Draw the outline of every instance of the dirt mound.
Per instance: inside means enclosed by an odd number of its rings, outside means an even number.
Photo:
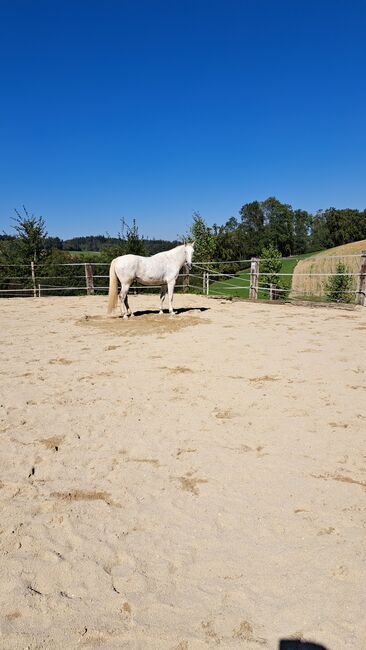
[[[111,317],[95,315],[91,316],[87,315],[78,321],[82,326],[91,326],[115,334],[117,333],[123,336],[144,336],[154,334],[160,334],[176,332],[187,327],[198,325],[204,322],[208,323],[209,319],[203,319],[199,314],[204,309],[188,309],[178,311],[174,317],[167,314],[159,315],[158,311],[144,311],[136,312],[135,315],[126,320],[120,317]]]

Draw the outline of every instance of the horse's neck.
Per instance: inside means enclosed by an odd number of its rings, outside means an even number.
[[[174,258],[179,266],[180,269],[186,261],[186,252],[184,244],[183,246],[178,246],[174,251]]]

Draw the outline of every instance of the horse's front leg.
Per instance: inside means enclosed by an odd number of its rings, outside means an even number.
[[[173,297],[175,285],[176,280],[174,278],[174,280],[168,283],[168,294],[169,308],[169,312],[171,315],[175,315],[175,313],[173,309]]]
[[[159,314],[163,314],[163,305],[167,290],[167,286],[166,285],[162,285],[161,287],[160,296],[160,309]]]

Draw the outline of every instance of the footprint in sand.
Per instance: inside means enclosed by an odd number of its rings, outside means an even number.
[[[349,570],[347,566],[343,565],[339,565],[332,571],[332,575],[337,578],[339,579],[343,579],[348,576],[349,572]]]
[[[195,448],[178,448],[176,455],[176,458],[178,458],[183,454],[189,453],[193,453],[197,451],[197,449]]]
[[[53,449],[54,451],[58,451],[60,446],[64,439],[64,436],[52,436],[52,437],[41,439],[38,442],[42,444],[48,449]]]
[[[171,650],[189,650],[188,641],[184,640],[182,641],[180,641],[177,646],[176,646]]]
[[[254,636],[253,629],[252,625],[248,621],[242,620],[237,630],[233,630],[233,639],[239,639],[245,641],[247,641],[261,645],[265,645],[267,641],[263,638]]]
[[[52,492],[51,496],[59,500],[68,502],[79,501],[104,501],[108,505],[118,505],[112,501],[111,496],[109,492],[101,491],[92,491],[76,489],[64,492]]]
[[[57,358],[55,359],[51,359],[49,360],[49,364],[56,364],[65,365],[69,365],[73,363],[73,361],[68,359],[62,358]]]
[[[230,409],[214,409],[214,413],[216,418],[221,420],[225,420],[232,419],[236,417],[236,413]]]
[[[172,480],[178,480],[180,483],[180,488],[184,491],[186,491],[198,497],[199,493],[198,485],[203,484],[208,482],[207,480],[193,477],[194,472],[187,472],[185,476],[177,477],[172,477],[171,481]]]
[[[148,458],[128,458],[127,457],[126,462],[143,463],[149,464],[158,467],[160,467],[160,463],[158,459]]]
[[[221,643],[222,639],[217,633],[214,629],[212,621],[208,620],[209,621],[203,621],[201,624],[205,634],[206,642],[209,643],[210,641],[214,641],[218,646]]]
[[[336,532],[336,529],[333,527],[327,527],[329,528],[320,529],[317,534],[317,536],[329,535]]]
[[[260,453],[263,451],[264,447],[263,445],[259,445],[256,447],[251,447],[245,444],[241,444],[240,446],[234,447],[224,447],[226,448],[237,452],[241,454],[246,453],[255,452],[257,455],[257,457],[262,457],[268,455],[268,453]]]
[[[170,368],[171,367],[164,366],[159,368],[162,370],[166,370],[171,374],[183,374],[192,373],[193,371],[189,367],[183,366],[178,366]]]
[[[273,375],[263,375],[265,376],[261,376],[250,378],[249,377],[249,382],[255,384],[261,384],[265,382],[269,382],[278,381],[281,379],[277,376]]]

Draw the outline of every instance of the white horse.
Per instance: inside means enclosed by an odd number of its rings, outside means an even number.
[[[166,293],[168,291],[169,307],[169,313],[174,314],[172,302],[175,284],[180,270],[185,264],[191,270],[194,248],[194,243],[187,243],[176,247],[168,251],[161,252],[149,257],[144,257],[130,254],[121,256],[112,260],[110,267],[110,273],[108,309],[109,314],[117,306],[118,298],[118,279],[121,285],[120,298],[121,315],[126,319],[132,314],[128,302],[128,292],[131,285],[135,280],[144,285],[161,285],[160,298],[160,314],[163,314],[163,304]]]

